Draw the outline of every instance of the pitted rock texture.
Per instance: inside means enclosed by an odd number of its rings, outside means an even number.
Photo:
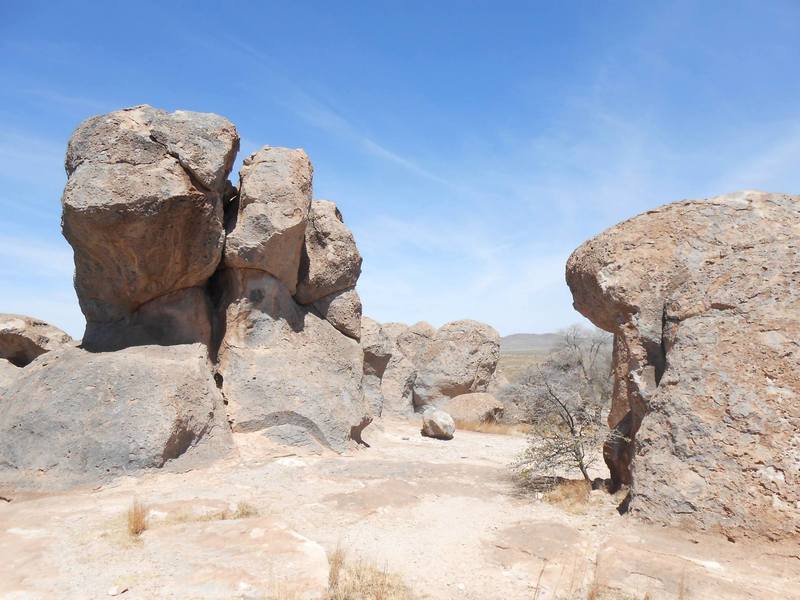
[[[4,359],[17,367],[23,367],[27,365],[43,353],[71,345],[75,343],[69,335],[61,330],[43,321],[25,316],[9,314],[0,314],[0,359]]]
[[[299,278],[295,298],[302,304],[310,304],[334,293],[355,287],[361,272],[362,259],[351,232],[344,223],[341,213],[333,202],[325,200],[316,200],[311,203],[305,234],[305,244],[300,264]]]
[[[144,346],[108,353],[90,353],[74,347],[65,347],[42,355],[27,367],[4,389],[0,422],[0,475],[0,481],[23,487],[35,487],[45,474],[48,484],[72,485],[164,466],[179,457],[185,464],[192,459],[207,460],[224,455],[230,449],[231,440],[221,396],[212,378],[205,346],[196,344],[170,347]]]
[[[70,139],[66,160],[68,179],[62,199],[62,232],[73,247],[76,267],[75,287],[88,324],[83,346],[96,350],[111,350],[138,343],[179,343],[201,341],[206,328],[198,331],[184,322],[183,309],[188,296],[177,293],[204,285],[219,265],[225,238],[223,227],[223,196],[225,183],[240,142],[234,125],[218,115],[180,111],[169,113],[147,106],[140,106],[89,119],[81,124]],[[165,299],[158,310],[147,311],[143,306],[173,294],[181,308],[165,311]],[[129,341],[127,331],[129,327],[136,331]]]
[[[266,147],[246,158],[241,169],[238,199],[232,203],[225,249],[225,266],[230,267],[258,269],[266,272],[283,282],[291,292],[295,292],[312,193],[313,168],[306,153],[300,149]]]
[[[800,266],[800,197],[759,192],[742,192],[703,200],[679,202],[645,213],[610,229],[577,248],[567,263],[567,278],[576,308],[601,328],[614,333],[614,393],[609,425],[616,426],[628,412],[637,447],[633,460],[631,512],[650,521],[720,530],[730,536],[751,535],[780,538],[800,535]]]

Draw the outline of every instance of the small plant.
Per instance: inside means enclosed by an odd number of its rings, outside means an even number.
[[[148,527],[147,518],[148,509],[146,505],[142,503],[137,499],[134,499],[131,506],[128,511],[127,518],[127,527],[129,535],[135,538],[141,535]]]
[[[591,487],[585,480],[562,480],[544,493],[543,498],[547,502],[558,506],[569,512],[576,514],[584,513],[589,503]]]
[[[228,519],[239,519],[256,517],[259,514],[257,509],[249,503],[240,501],[237,505],[236,509],[233,513],[229,513]]]
[[[341,547],[337,546],[336,550],[329,556],[330,567],[328,592],[324,600],[413,600],[414,596],[399,576],[390,573],[385,569],[380,569],[365,561],[349,562],[346,553]]]

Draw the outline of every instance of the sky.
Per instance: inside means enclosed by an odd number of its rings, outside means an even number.
[[[799,1],[592,2],[477,1],[171,2],[0,2],[0,311],[42,317],[79,338],[85,326],[72,285],[72,251],[60,234],[60,197],[65,181],[63,158],[70,132],[87,117],[138,104],[222,114],[236,124],[242,139],[239,160],[265,145],[305,148],[314,164],[314,196],[337,202],[365,260],[358,286],[366,314],[381,321],[429,322],[437,326],[462,317],[486,321],[504,334],[553,331],[580,321],[563,278],[566,259],[581,242],[631,216],[668,202],[747,189],[800,193],[800,11]]]

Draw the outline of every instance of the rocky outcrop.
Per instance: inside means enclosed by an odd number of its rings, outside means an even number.
[[[442,410],[433,408],[429,408],[422,413],[422,421],[421,436],[444,440],[449,440],[454,437],[455,429],[455,424],[451,416],[446,412]]]
[[[25,316],[6,314],[0,314],[0,358],[11,363],[17,367],[25,367],[41,354],[74,344],[74,342],[70,336],[61,330],[42,321]]]
[[[179,111],[170,114],[146,105],[92,118],[80,125],[70,140],[66,160],[68,179],[62,199],[64,235],[74,249],[76,291],[88,325],[82,344],[91,350],[112,350],[145,343],[170,344],[209,342],[210,314],[201,289],[220,263],[225,237],[223,226],[223,198],[225,183],[240,142],[234,124],[217,115]]]
[[[340,292],[335,292],[313,303],[313,306],[320,315],[342,333],[358,341],[361,337],[362,321],[362,306],[360,298],[355,289],[351,288]]]
[[[492,395],[488,393],[475,392],[460,395],[440,402],[437,406],[452,416],[454,420],[476,423],[498,422],[503,417],[504,405]]]
[[[392,344],[392,354],[384,374],[381,385],[386,407],[393,413],[406,414],[455,396],[473,392],[485,392],[492,383],[499,358],[499,335],[491,326],[475,321],[464,320],[448,323],[437,329],[423,321],[410,326],[399,323],[385,323],[382,327]]]
[[[800,488],[797,433],[800,429],[800,347],[800,274],[796,266],[800,236],[800,197],[756,192],[743,192],[704,200],[680,202],[645,213],[610,229],[577,248],[567,263],[567,279],[577,309],[601,328],[614,333],[614,393],[609,425],[615,427],[627,416],[637,448],[632,460],[631,512],[650,521],[721,530],[731,537],[743,534],[780,538],[800,535]],[[625,452],[616,452],[613,461],[625,460]]]
[[[361,322],[361,344],[364,355],[363,386],[365,400],[373,416],[382,416],[385,400],[381,389],[382,381],[387,367],[392,356],[392,346],[390,338],[384,331],[381,325],[368,317],[364,317]]]
[[[188,465],[193,458],[206,460],[223,455],[230,448],[231,440],[222,398],[212,378],[205,346],[196,344],[170,347],[144,346],[108,353],[90,353],[74,347],[64,347],[41,356],[27,367],[4,389],[3,407],[0,416],[0,481],[35,486],[45,475],[49,484],[71,485],[168,465],[177,459]]]

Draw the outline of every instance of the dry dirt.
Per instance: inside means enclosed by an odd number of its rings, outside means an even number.
[[[587,508],[568,509],[517,493],[506,467],[523,446],[524,437],[462,431],[450,442],[421,438],[415,422],[385,422],[367,429],[365,438],[372,446],[344,455],[316,455],[272,445],[257,434],[237,434],[240,455],[188,473],[153,473],[137,478],[123,478],[98,488],[37,497],[20,495],[0,504],[0,599],[103,598],[268,598],[293,589],[306,597],[317,597],[327,581],[327,557],[337,546],[401,576],[420,598],[440,599],[659,598],[800,598],[800,544],[761,544],[644,525],[616,513],[614,501],[603,492],[591,492]],[[149,527],[136,539],[127,534],[126,515],[135,497],[149,507]],[[234,518],[238,503],[247,503],[258,515]]]

